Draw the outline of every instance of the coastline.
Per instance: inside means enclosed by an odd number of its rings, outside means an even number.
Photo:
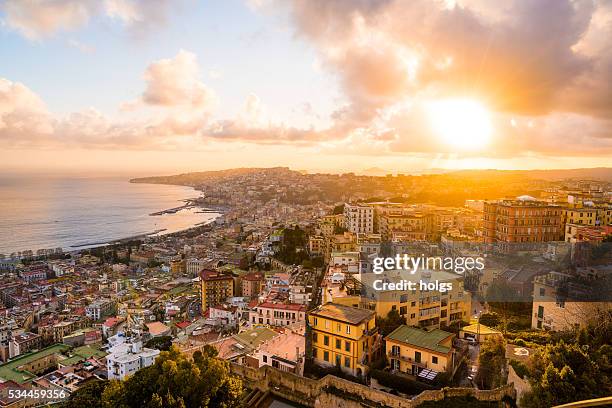
[[[48,256],[60,253],[69,254],[76,254],[82,251],[125,243],[134,240],[141,240],[151,238],[159,238],[168,236],[184,234],[211,225],[229,209],[224,206],[213,206],[203,205],[198,202],[199,197],[179,199],[185,204],[177,207],[164,209],[147,214],[142,214],[148,217],[155,217],[167,215],[171,216],[185,210],[191,210],[193,214],[204,215],[208,214],[212,217],[202,221],[196,222],[190,225],[179,229],[168,231],[168,228],[160,228],[149,231],[107,240],[102,240],[90,242],[69,244],[65,243],[54,246],[36,248],[36,249],[29,248],[17,249],[5,254],[3,260],[9,262],[24,259],[43,259]],[[200,195],[202,191],[195,188],[196,187],[174,184],[167,184],[179,187],[189,187]],[[141,183],[144,184],[158,184],[156,183]],[[13,254],[22,256],[16,256],[12,257]],[[78,235],[74,237],[78,240]],[[133,183],[130,179],[129,183]]]

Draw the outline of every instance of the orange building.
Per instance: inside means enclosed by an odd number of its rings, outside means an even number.
[[[515,200],[486,201],[484,205],[484,243],[528,243],[554,241],[564,241],[564,228],[562,224],[562,207],[534,199],[528,196],[522,196]]]

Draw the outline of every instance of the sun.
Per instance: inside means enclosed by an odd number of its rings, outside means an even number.
[[[469,99],[447,99],[445,100],[433,101],[427,104],[426,110],[430,124],[433,130],[441,139],[444,143],[456,148],[463,150],[473,150],[485,146],[489,142],[492,132],[492,128],[490,114],[486,107],[477,100]]]

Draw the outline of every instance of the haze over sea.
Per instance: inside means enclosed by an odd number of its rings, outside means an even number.
[[[162,234],[179,231],[213,219],[218,215],[213,213],[198,213],[199,209],[182,210],[174,214],[150,216],[153,212],[178,207],[184,204],[181,200],[198,197],[199,192],[189,187],[130,183],[127,179],[107,178],[49,178],[9,176],[0,176],[0,253],[9,256],[12,252],[62,247],[66,250],[74,250],[76,246],[96,244],[153,232],[164,229]]]

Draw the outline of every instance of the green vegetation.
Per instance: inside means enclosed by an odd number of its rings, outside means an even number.
[[[240,406],[240,398],[243,392],[242,380],[230,374],[228,362],[216,359],[216,350],[207,345],[202,351],[194,353],[192,361],[172,346],[169,351],[163,351],[152,366],[140,370],[124,381],[113,380],[92,385],[73,394],[64,406],[69,407],[78,407],[131,408],[152,407],[188,408],[205,407],[236,408]]]
[[[609,343],[612,333],[612,310],[596,312],[585,327],[575,332],[569,343],[563,340],[553,344],[548,344],[537,351],[529,361],[528,374],[532,390],[523,396],[522,405],[528,408],[534,408],[547,407],[580,400],[608,396],[612,394],[612,348]],[[568,337],[572,332],[566,332],[564,337]]]
[[[524,379],[528,376],[529,372],[529,369],[527,365],[517,360],[510,360],[509,364],[512,366],[516,373],[520,378]]]
[[[71,394],[69,400],[62,405],[62,408],[80,408],[84,407],[93,408],[103,408],[105,407],[102,401],[102,394],[109,382],[105,380],[95,380],[89,382]]]
[[[282,239],[280,249],[276,256],[276,258],[285,263],[291,265],[300,265],[305,260],[310,258],[306,249],[307,239],[306,232],[301,229],[297,225],[292,228],[285,228],[282,232]]]
[[[405,318],[399,315],[399,312],[396,310],[390,310],[385,318],[380,317],[376,316],[376,325],[380,330],[382,335],[386,336],[392,332],[401,325],[406,323]]]
[[[488,338],[480,347],[479,360],[479,366],[475,381],[481,389],[492,389],[504,384],[504,378],[503,374],[506,365],[505,352],[505,341],[496,336]]]
[[[169,351],[172,345],[172,336],[159,336],[161,337],[157,337],[153,338],[146,342],[145,347],[157,349],[161,351]]]

